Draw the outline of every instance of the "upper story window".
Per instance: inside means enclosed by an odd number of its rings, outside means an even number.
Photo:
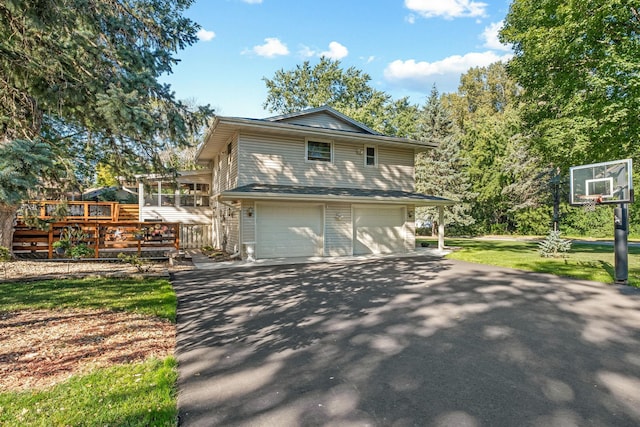
[[[306,144],[306,160],[311,161],[332,162],[332,143],[327,141],[318,141],[308,140]]]
[[[365,149],[365,166],[377,166],[377,151],[376,147],[372,146],[366,146]]]

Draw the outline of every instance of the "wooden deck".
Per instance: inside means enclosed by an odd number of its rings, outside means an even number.
[[[67,202],[70,214],[62,221],[51,223],[44,230],[27,227],[18,216],[13,239],[12,250],[17,257],[47,258],[65,258],[65,254],[57,254],[52,244],[58,240],[71,229],[82,236],[76,243],[84,243],[94,250],[94,258],[113,258],[120,252],[135,252],[139,255],[150,254],[156,258],[157,254],[180,250],[180,223],[138,221],[138,205],[127,205],[114,202],[88,202]],[[35,201],[28,204],[38,207],[40,219],[51,220],[59,201]]]
[[[180,251],[179,224],[175,223],[158,222],[90,221],[86,222],[74,221],[65,221],[50,224],[48,230],[40,230],[27,227],[19,224],[15,229],[12,249],[16,256],[38,257],[44,255],[47,259],[64,258],[65,254],[56,254],[52,244],[59,240],[66,230],[81,230],[83,236],[78,242],[84,243],[94,250],[95,258],[111,258],[119,252],[130,252],[134,251],[141,256],[143,252],[174,251]],[[142,231],[144,235],[137,237],[133,232]]]

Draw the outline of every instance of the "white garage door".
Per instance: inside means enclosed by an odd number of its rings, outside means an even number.
[[[405,252],[404,235],[403,224],[404,226],[404,208],[400,207],[356,207],[354,210],[354,255],[367,254],[392,253]]]
[[[323,256],[323,207],[318,205],[276,204],[258,204],[256,208],[256,258],[265,258]]]

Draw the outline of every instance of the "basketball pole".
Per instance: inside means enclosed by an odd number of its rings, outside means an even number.
[[[628,236],[628,208],[626,203],[621,203],[614,210],[614,237],[615,259],[615,279],[616,283],[627,284],[628,280],[628,244],[627,240]]]

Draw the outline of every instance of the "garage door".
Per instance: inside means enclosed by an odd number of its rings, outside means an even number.
[[[291,204],[287,205],[277,204],[258,204],[256,208],[256,257],[261,258],[323,256],[323,210],[321,205],[301,205]]]
[[[400,207],[356,207],[354,210],[354,254],[369,254],[405,252],[404,235],[403,224],[404,226],[404,208]]]

